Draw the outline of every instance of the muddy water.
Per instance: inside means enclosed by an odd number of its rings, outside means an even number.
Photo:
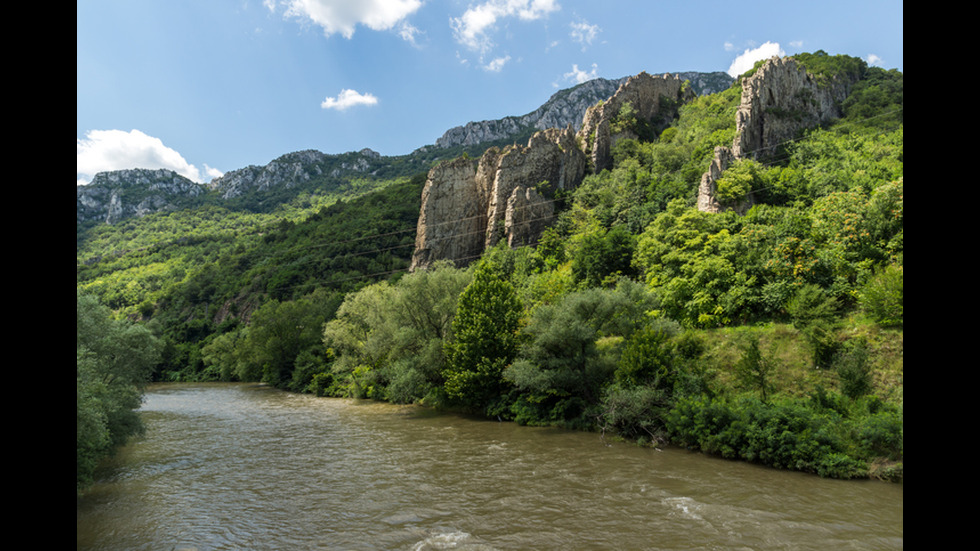
[[[247,383],[151,386],[143,409],[148,431],[100,471],[101,480],[77,505],[77,548],[81,550],[274,550],[585,549],[755,549],[901,549],[903,545],[903,486],[879,482],[831,480],[706,457],[678,449],[657,450],[603,441],[598,435],[463,418],[414,407],[297,395]]]

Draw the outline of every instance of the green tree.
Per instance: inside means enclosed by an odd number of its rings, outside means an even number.
[[[848,342],[837,355],[834,364],[840,383],[841,393],[852,399],[856,399],[871,392],[872,382],[870,368],[870,352],[866,339],[861,338]]]
[[[143,391],[160,356],[161,342],[144,326],[113,319],[108,308],[100,304],[94,297],[77,294],[76,353],[77,491],[83,491],[92,481],[95,468],[100,460],[110,455],[131,436],[141,433],[143,426],[137,411],[142,401]]]
[[[716,197],[724,204],[731,205],[747,198],[754,190],[766,187],[762,165],[751,158],[737,161],[723,172],[717,183]]]
[[[776,364],[771,354],[764,354],[761,349],[759,337],[752,334],[742,346],[742,355],[735,365],[735,372],[738,379],[745,387],[758,391],[762,403],[768,403],[773,387],[773,378],[775,374]]]
[[[890,264],[875,274],[859,291],[859,303],[870,318],[883,327],[902,327],[904,320],[904,286],[903,265]]]
[[[320,347],[323,325],[336,311],[338,298],[322,291],[294,301],[283,301],[271,300],[258,309],[252,316],[247,337],[243,344],[246,352],[238,356],[248,355],[249,361],[262,367],[262,381],[272,385],[284,387],[292,380],[297,358],[305,351]]]
[[[839,321],[837,317],[839,306],[837,299],[829,295],[817,285],[803,285],[796,293],[786,306],[794,326],[803,335],[811,349],[811,353],[814,367],[828,367],[838,347],[836,332]]]
[[[519,412],[517,420],[530,423],[574,421],[600,401],[602,386],[611,381],[616,367],[616,353],[605,353],[599,343],[626,339],[645,322],[656,301],[641,285],[628,280],[621,280],[615,289],[594,288],[569,294],[556,303],[540,305],[532,313],[524,332],[527,338],[516,361],[506,371],[504,376],[520,390],[528,407]]]
[[[614,377],[620,385],[633,386],[642,384],[670,392],[674,384],[676,364],[676,352],[672,338],[678,331],[678,326],[665,323],[654,325],[648,325],[636,331],[625,344]]]
[[[505,392],[507,384],[500,375],[513,360],[517,352],[520,326],[523,307],[512,284],[499,276],[489,265],[482,264],[476,268],[473,280],[460,295],[457,312],[453,322],[454,338],[446,344],[447,367],[444,372],[446,393],[466,407],[485,413]]]
[[[603,233],[590,233],[585,236],[580,247],[574,255],[572,265],[572,274],[576,281],[587,287],[598,287],[610,276],[633,276],[632,258],[635,247],[635,239],[624,226],[616,226]]]

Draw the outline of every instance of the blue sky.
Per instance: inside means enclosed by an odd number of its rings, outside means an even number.
[[[283,154],[308,148],[336,154],[368,147],[385,155],[402,155],[434,142],[446,129],[466,123],[529,113],[557,91],[594,77],[617,78],[642,72],[719,71],[739,73],[759,58],[820,50],[860,57],[875,66],[903,70],[903,2],[882,0],[799,2],[785,1],[559,0],[77,0],[77,184],[86,183],[99,171],[132,168],[170,168],[198,182],[250,165],[264,165]]]

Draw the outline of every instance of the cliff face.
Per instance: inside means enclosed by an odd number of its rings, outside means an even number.
[[[76,187],[76,220],[78,224],[96,221],[112,224],[130,216],[142,216],[154,212],[184,208],[190,200],[206,192],[205,187],[167,169],[130,169],[97,174],[88,185]]]
[[[598,78],[569,89],[555,93],[546,103],[527,115],[505,117],[501,119],[472,122],[447,130],[436,142],[436,146],[444,148],[462,145],[467,146],[507,139],[535,130],[544,130],[550,128],[563,128],[571,124],[576,130],[581,123],[583,114],[590,106],[612,95],[625,79],[611,80]]]
[[[460,159],[444,163],[430,171],[422,196],[422,207],[417,228],[416,246],[411,269],[423,269],[440,259],[452,260],[458,265],[466,265],[487,249],[504,239],[512,247],[535,243],[554,217],[554,194],[559,190],[570,190],[576,188],[590,169],[598,172],[611,165],[611,150],[617,139],[636,138],[642,132],[655,134],[676,117],[678,107],[696,95],[677,75],[651,76],[645,72],[622,81],[613,95],[586,107],[578,133],[570,123],[562,129],[552,128],[536,132],[525,146],[494,147],[487,150],[479,161]]]
[[[699,186],[698,209],[708,212],[720,212],[729,208],[743,214],[753,205],[750,197],[736,205],[723,205],[715,197],[718,179],[730,164],[741,159],[765,160],[775,154],[780,145],[797,137],[801,131],[829,122],[841,116],[841,104],[848,94],[854,82],[844,79],[835,79],[828,82],[820,82],[792,58],[773,57],[767,61],[751,76],[742,81],[741,103],[736,113],[736,134],[731,148],[716,147],[714,159]]]
[[[801,130],[814,127],[840,117],[842,113],[840,106],[847,95],[853,82],[838,79],[826,84],[821,84],[792,58],[772,57],[750,77],[743,80],[741,104],[736,114],[736,137],[732,148],[736,158],[765,158],[773,154],[778,145],[795,138]]]
[[[410,270],[423,269],[440,259],[452,260],[458,265],[465,265],[480,256],[483,251],[504,239],[512,246],[534,242],[550,221],[554,211],[551,196],[556,190],[576,188],[585,174],[586,158],[576,146],[574,133],[570,128],[541,131],[533,135],[526,146],[488,149],[478,161],[462,158],[441,163],[430,171],[422,193],[422,206],[418,222],[415,250]]]
[[[467,146],[508,139],[533,131],[571,126],[576,132],[581,127],[586,111],[601,101],[605,101],[616,93],[618,89],[632,77],[624,77],[619,79],[608,79],[598,78],[556,93],[545,103],[530,113],[522,116],[505,117],[501,119],[472,122],[448,130],[436,142],[436,146],[444,148],[459,146]],[[728,88],[734,80],[724,72],[703,73],[699,72],[670,73],[681,82],[690,81],[690,91],[697,95],[714,93]]]
[[[308,150],[290,153],[282,156],[263,166],[251,166],[229,172],[222,176],[211,181],[208,187],[218,193],[222,199],[229,199],[241,196],[251,192],[260,192],[276,188],[291,188],[324,174],[335,177],[368,173],[382,166],[386,162],[378,152],[365,148],[358,152],[350,152],[338,155],[330,155],[314,150]]]
[[[636,138],[644,127],[655,133],[676,117],[678,106],[694,97],[694,91],[683,87],[683,81],[675,75],[652,76],[644,72],[626,80],[609,99],[591,107],[586,111],[578,137],[582,143],[596,173],[612,166],[611,151],[617,140],[625,138]],[[629,112],[623,110],[627,103],[631,108]]]

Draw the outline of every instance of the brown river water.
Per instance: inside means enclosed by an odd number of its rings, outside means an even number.
[[[251,384],[169,384],[150,387],[142,409],[148,432],[101,468],[97,484],[77,502],[77,549],[82,550],[600,550],[828,550],[903,549],[903,485],[873,481],[839,481],[714,458],[672,447],[660,450],[604,440],[599,434],[530,427],[445,414],[419,407],[299,395]]]

